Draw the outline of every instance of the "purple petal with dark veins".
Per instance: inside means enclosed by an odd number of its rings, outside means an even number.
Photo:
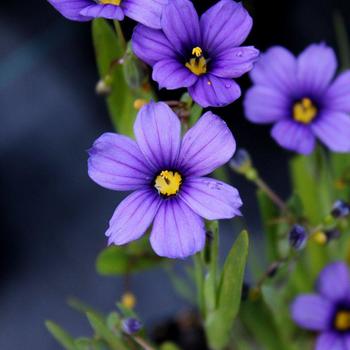
[[[175,198],[163,201],[161,206],[158,211],[153,224],[153,228],[151,233],[150,240],[153,250],[160,256],[171,258],[180,258],[182,259],[194,254],[203,249],[205,244],[205,232],[203,219],[190,209],[185,202],[178,198]]]

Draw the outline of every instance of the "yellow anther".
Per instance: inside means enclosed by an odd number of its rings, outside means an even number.
[[[340,331],[343,331],[350,330],[350,312],[348,311],[340,311],[336,314],[335,321],[335,328]]]
[[[304,124],[308,124],[313,121],[317,114],[317,109],[310,99],[308,98],[304,98],[300,101],[295,103],[293,107],[293,119],[297,121]]]
[[[320,231],[316,231],[318,232],[313,233],[310,238],[316,243],[320,245],[325,245],[327,242],[328,241],[327,236],[324,232]]]
[[[148,101],[144,99],[137,99],[135,100],[133,105],[136,110],[140,110],[142,107],[148,103]]]
[[[122,297],[121,302],[123,306],[129,309],[133,309],[135,307],[136,303],[136,297],[130,292],[126,292]]]
[[[100,4],[108,4],[115,5],[119,6],[122,0],[99,0]]]
[[[201,58],[195,58],[189,59],[191,60],[184,65],[193,73],[198,76],[206,73],[207,72],[207,68],[206,61],[204,57],[199,57]]]
[[[201,48],[197,46],[198,47],[193,48],[192,53],[192,55],[198,57],[202,56],[202,50]]]
[[[176,195],[180,188],[182,182],[182,178],[180,174],[177,172],[170,171],[166,170],[163,170],[156,178],[154,186],[158,191],[160,194],[168,196]]]

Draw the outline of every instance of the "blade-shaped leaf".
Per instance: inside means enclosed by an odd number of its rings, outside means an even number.
[[[67,350],[76,350],[76,346],[75,345],[74,340],[65,330],[55,323],[51,321],[46,321],[45,324],[48,330],[62,347]]]

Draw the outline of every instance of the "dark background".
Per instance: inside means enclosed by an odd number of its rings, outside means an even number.
[[[86,168],[86,150],[101,133],[112,130],[103,100],[95,95],[94,90],[97,76],[91,43],[90,23],[75,23],[64,19],[45,0],[1,1],[0,10],[0,228],[0,350],[36,349],[41,350],[61,349],[46,331],[43,325],[45,319],[54,319],[76,335],[90,335],[88,326],[81,316],[65,306],[67,296],[74,295],[104,311],[110,310],[121,293],[121,281],[116,278],[101,278],[94,272],[95,257],[106,244],[104,232],[111,214],[121,198],[120,194],[100,188],[88,178]],[[333,15],[336,8],[348,23],[350,6],[348,1],[316,0],[271,1],[249,0],[245,3],[255,20],[253,31],[247,42],[262,50],[274,44],[284,45],[296,53],[312,42],[325,41],[336,48]],[[287,162],[289,154],[278,147],[269,137],[269,127],[252,125],[243,118],[240,100],[229,107],[215,111],[231,125],[239,146],[247,148],[254,156],[254,160],[262,175],[282,196],[288,194]],[[153,325],[170,316],[185,305],[175,294],[162,271],[154,270],[135,276],[131,283],[139,301],[137,309],[145,321]],[[254,201],[254,187],[235,176],[232,181],[239,188],[245,204],[243,212],[256,238],[260,238],[258,214]],[[234,235],[230,223],[225,222],[222,240],[232,242]],[[198,7],[202,12],[216,1],[198,1]],[[246,76],[240,82],[245,90],[250,84]],[[130,31],[133,22],[126,20],[125,24]]]

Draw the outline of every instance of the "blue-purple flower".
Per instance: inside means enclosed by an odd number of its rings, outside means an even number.
[[[317,138],[331,150],[337,152],[350,152],[350,118],[348,114],[350,110],[350,70],[344,72],[334,80],[337,64],[334,50],[324,44],[313,44],[308,47],[297,57],[293,56],[288,50],[282,47],[272,47],[263,55],[250,74],[255,85],[247,92],[244,102],[246,116],[251,121],[257,123],[275,123],[272,129],[272,137],[283,147],[304,154],[310,154],[313,150]]]
[[[350,349],[350,283],[348,267],[344,262],[335,262],[325,267],[320,274],[317,284],[317,294],[305,294],[297,297],[292,305],[291,310],[293,320],[302,328],[320,333],[316,342],[315,350],[346,350]]]
[[[184,258],[201,250],[204,246],[206,237],[203,218],[210,220],[230,218],[240,214],[239,208],[242,204],[238,191],[234,188],[222,182],[204,176],[224,164],[232,157],[236,147],[234,137],[224,121],[209,111],[181,138],[181,126],[177,115],[164,103],[151,103],[140,110],[134,125],[135,141],[123,135],[106,133],[97,139],[89,153],[88,168],[89,176],[98,184],[109,189],[121,191],[133,191],[116,209],[106,233],[110,244],[122,245],[141,237],[153,222],[150,238],[151,245],[158,255],[173,258]]]
[[[88,21],[97,18],[101,18],[112,19],[120,21],[126,16],[135,20],[151,28],[160,29],[160,19],[163,6],[169,1],[167,0],[48,0],[62,15],[71,20],[80,21]]]
[[[259,53],[253,46],[240,47],[250,32],[252,25],[252,19],[241,3],[230,0],[221,0],[202,15],[200,19],[192,3],[187,0],[172,0],[163,9],[161,20],[161,30],[154,30],[139,24],[135,29],[132,40],[133,50],[138,57],[153,67],[153,73],[152,78],[159,83],[160,88],[175,89],[186,87],[193,99],[203,107],[214,106],[226,106],[241,96],[240,86],[232,79],[240,76],[252,69]]]

